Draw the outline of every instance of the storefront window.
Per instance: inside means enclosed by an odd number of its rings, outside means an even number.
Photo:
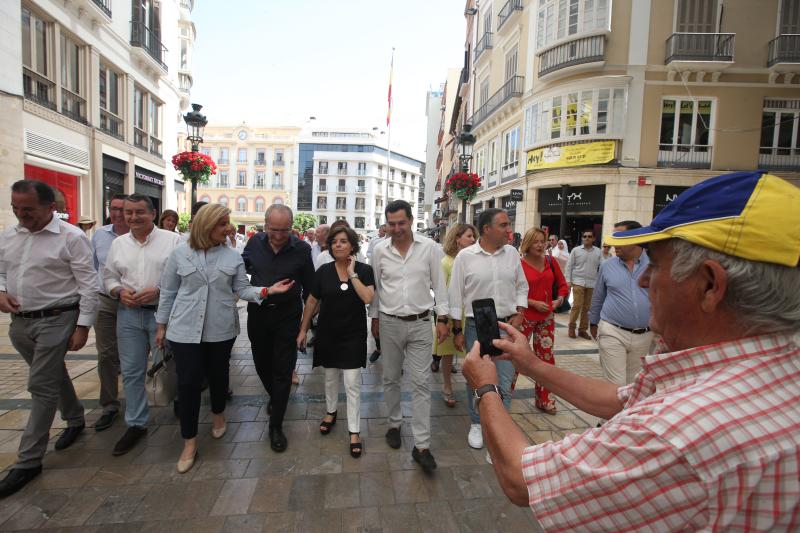
[[[56,196],[56,213],[58,217],[72,224],[76,224],[79,217],[79,176],[26,164],[24,167],[25,179],[37,180],[45,183],[49,185],[54,189]]]

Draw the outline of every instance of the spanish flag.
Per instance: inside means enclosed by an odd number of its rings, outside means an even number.
[[[393,47],[390,69],[390,74],[388,92],[388,107],[386,120],[387,128],[390,124],[392,103],[392,91],[393,69],[393,63],[394,49]]]

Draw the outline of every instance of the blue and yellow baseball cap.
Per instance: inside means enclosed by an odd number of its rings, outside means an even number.
[[[649,226],[615,233],[603,241],[612,245],[642,244],[673,238],[683,239],[703,247],[748,260],[772,263],[795,267],[800,261],[800,189],[779,177],[761,171],[732,173],[710,178],[686,190],[656,216]]]

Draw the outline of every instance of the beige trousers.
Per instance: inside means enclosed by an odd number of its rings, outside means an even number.
[[[648,354],[653,338],[653,332],[637,334],[623,330],[601,319],[598,328],[598,342],[600,363],[606,380],[621,386],[631,383],[641,368],[641,358]]]

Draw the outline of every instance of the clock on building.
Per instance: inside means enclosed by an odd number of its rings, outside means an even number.
[[[247,138],[247,132],[243,130],[239,132],[238,137],[241,140],[246,140]]]

